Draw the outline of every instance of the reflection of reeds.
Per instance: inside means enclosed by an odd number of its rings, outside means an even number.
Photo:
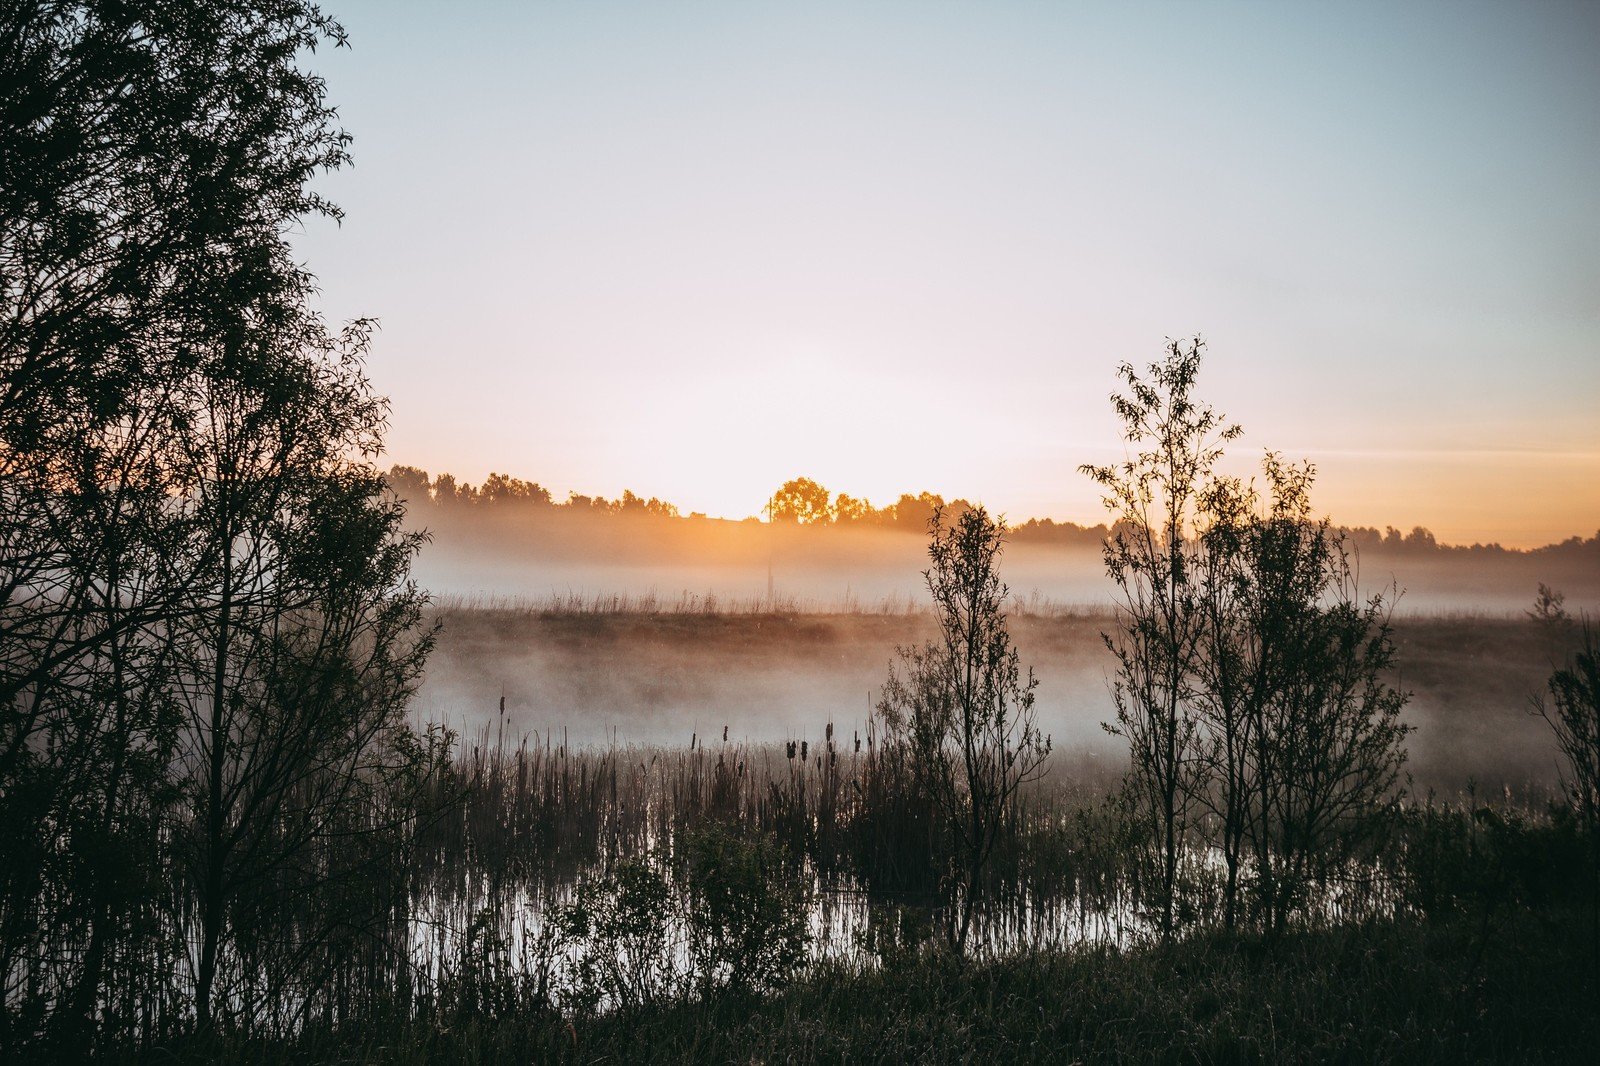
[[[389,820],[381,795],[329,832],[314,854],[318,866],[341,871],[339,903],[366,923],[315,949],[315,966],[252,953],[226,975],[239,988],[281,971],[301,982],[271,992],[283,1014],[255,1022],[263,1032],[289,1032],[309,1019],[334,1026],[344,1019],[430,1017],[446,1027],[484,1018],[551,1018],[562,1008],[568,957],[553,930],[552,915],[573,902],[578,886],[636,860],[648,859],[682,897],[684,835],[712,821],[776,841],[782,858],[773,874],[803,885],[813,959],[857,971],[902,963],[926,948],[948,902],[941,836],[905,756],[868,723],[770,745],[729,742],[726,731],[671,749],[628,746],[573,748],[554,735],[514,738],[487,726],[456,749],[452,779],[438,781],[440,816],[409,827],[406,845],[376,864],[350,852],[350,832]],[[1431,797],[1401,807],[1388,848],[1334,873],[1298,918],[1301,928],[1367,928],[1374,918],[1464,917],[1476,937],[1488,937],[1517,901],[1562,902],[1584,868],[1583,841],[1546,796],[1498,793],[1443,802]],[[1022,796],[989,870],[973,951],[989,957],[1096,944],[1126,945],[1150,935],[1140,822],[1117,799],[1121,766],[1067,753]],[[134,1043],[182,1030],[188,969],[167,947],[193,936],[193,916],[175,892],[139,911],[152,933],[119,949],[117,993],[100,1004],[106,1027]],[[1188,926],[1200,939],[1220,924],[1220,866],[1198,836],[1189,843]],[[318,897],[292,891],[294,871],[283,871],[261,914],[283,928],[314,927]],[[65,961],[84,948],[65,927],[53,943]],[[668,939],[682,951],[682,929]]]
[[[416,854],[419,881],[433,896],[485,886],[517,886],[528,901],[557,898],[588,870],[604,870],[629,857],[673,854],[684,831],[710,819],[778,840],[794,869],[810,879],[819,912],[813,923],[839,925],[837,907],[852,900],[851,937],[884,908],[927,912],[945,902],[947,845],[904,751],[887,743],[870,722],[846,734],[829,723],[820,738],[800,737],[775,746],[706,740],[697,735],[681,750],[626,746],[574,749],[548,736],[501,744],[487,727],[458,753],[461,795],[448,816],[427,829]],[[1139,821],[1119,803],[1120,767],[1084,757],[1061,759],[1053,772],[1026,789],[998,844],[984,887],[989,950],[1057,945],[1084,937],[1122,939],[1142,928],[1143,846]],[[1395,912],[1405,906],[1405,879],[1395,857],[1406,852],[1406,834],[1433,832],[1432,823],[1412,819],[1401,824],[1397,850],[1334,872],[1321,896],[1303,911],[1308,924],[1337,924]],[[1188,848],[1194,873],[1185,888],[1189,924],[1205,928],[1220,915],[1220,875],[1199,830]],[[818,946],[825,955],[866,950],[853,942]]]
[[[937,906],[945,883],[947,846],[903,750],[886,744],[870,722],[848,734],[828,723],[818,739],[798,738],[779,745],[757,745],[692,739],[687,749],[624,747],[573,749],[550,738],[526,738],[504,746],[487,727],[463,747],[457,760],[462,793],[451,813],[427,831],[417,867],[422,883],[437,886],[523,885],[536,895],[556,896],[589,869],[607,870],[620,859],[650,853],[671,854],[684,830],[712,818],[779,841],[795,868],[806,871],[824,911],[840,900],[858,900],[861,912],[847,924],[866,920],[869,909]],[[1127,853],[1104,832],[1111,816],[1102,808],[1116,773],[1078,766],[1030,787],[1005,830],[987,884],[994,931],[1015,944],[1034,940],[1065,911],[1104,911],[1124,906],[1128,877]]]
[[[515,738],[487,725],[457,748],[452,779],[438,782],[441,816],[414,826],[401,862],[361,870],[345,891],[371,895],[370,924],[328,949],[317,982],[283,993],[298,1013],[262,1022],[266,1028],[292,1029],[303,1010],[328,1018],[427,1015],[445,1024],[485,1017],[551,1017],[562,1008],[568,959],[551,917],[572,902],[579,885],[645,858],[682,894],[684,835],[711,820],[776,841],[783,861],[773,874],[803,885],[813,959],[860,970],[902,961],[926,949],[949,901],[944,842],[903,750],[887,744],[870,722],[772,745],[730,742],[725,730],[672,749],[620,746],[575,749],[554,735]],[[1140,822],[1117,799],[1122,766],[1068,753],[1024,793],[995,852],[973,936],[974,953],[991,957],[1092,944],[1127,945],[1151,935]],[[1389,848],[1337,872],[1299,918],[1302,927],[1349,927],[1380,918],[1465,914],[1477,929],[1501,918],[1507,891],[1557,893],[1582,855],[1571,832],[1547,813],[1542,798],[1506,795],[1447,803],[1431,800],[1402,809]],[[151,954],[126,959],[141,998],[113,1004],[131,1033],[167,1033],[183,1025],[184,969],[177,959]],[[1220,924],[1220,871],[1199,835],[1188,844],[1187,929],[1202,932]],[[181,942],[187,917],[180,906],[156,907],[171,934],[150,943]],[[293,924],[315,901],[283,892],[274,920]],[[322,862],[351,862],[332,833]],[[375,809],[360,816],[381,823],[386,814]],[[682,929],[668,939],[682,951]]]

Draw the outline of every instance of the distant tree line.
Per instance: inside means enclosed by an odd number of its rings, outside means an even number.
[[[1530,549],[1507,548],[1497,542],[1456,545],[1440,543],[1430,530],[1419,526],[1406,533],[1390,526],[1381,531],[1372,527],[1338,527],[1338,531],[1353,549],[1391,553],[1497,555],[1585,554],[1600,557],[1600,532],[1587,538],[1575,535],[1558,542]]]
[[[571,493],[565,501],[556,502],[550,490],[537,483],[492,471],[480,487],[457,479],[447,472],[431,477],[427,471],[411,466],[395,465],[387,475],[388,484],[399,498],[416,507],[449,510],[523,510],[556,509],[568,513],[600,514],[678,518],[681,511],[674,505],[654,497],[644,498],[626,489],[617,500]]]
[[[699,511],[684,515],[678,506],[655,497],[646,498],[626,489],[618,499],[572,493],[562,502],[541,484],[492,471],[480,486],[462,481],[447,472],[435,475],[414,466],[394,465],[385,478],[398,498],[412,506],[414,517],[424,518],[430,508],[442,513],[477,514],[545,511],[551,514],[588,514],[702,520],[708,517]],[[942,495],[928,491],[902,494],[895,502],[877,508],[869,500],[831,492],[810,478],[800,477],[785,482],[772,495],[763,516],[774,523],[818,527],[891,529],[924,534],[936,511],[953,521],[975,506],[965,499],[946,500]],[[1098,548],[1111,532],[1105,524],[1087,526],[1047,519],[1031,519],[1009,530],[1011,540],[1078,544]]]
[[[551,509],[551,513],[623,515],[703,520],[708,516],[697,512],[685,516],[675,504],[653,497],[645,498],[627,490],[617,499],[571,493],[565,501],[556,501],[552,491],[537,483],[492,471],[480,487],[460,481],[448,472],[434,476],[414,466],[394,465],[385,477],[399,498],[415,506],[475,510]],[[904,493],[894,502],[878,508],[869,500],[842,492],[835,494],[811,478],[799,477],[786,481],[773,492],[762,516],[776,524],[840,528],[871,528],[924,533],[936,511],[953,521],[977,505],[961,498],[950,500],[935,492]],[[1498,544],[1449,545],[1439,542],[1431,530],[1418,526],[1406,533],[1390,525],[1381,530],[1374,527],[1331,527],[1351,550],[1395,554],[1508,555],[1585,554],[1600,557],[1600,531],[1588,538],[1577,536],[1535,549],[1511,549]],[[1101,548],[1118,529],[1113,523],[1088,525],[1045,518],[1032,518],[1007,527],[1007,539],[1012,542]]]

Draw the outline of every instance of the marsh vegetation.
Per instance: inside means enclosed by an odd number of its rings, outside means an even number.
[[[1007,523],[979,504],[922,493],[880,508],[796,478],[775,493],[765,522],[716,522],[650,498],[552,500],[540,486],[496,473],[479,489],[379,463],[389,409],[364,375],[372,323],[330,327],[287,236],[313,217],[340,217],[306,182],[347,162],[348,139],[304,58],[345,36],[313,3],[15,4],[0,13],[0,138],[0,1056],[8,1060],[485,1061],[650,1059],[1566,1058],[1594,1045],[1600,954],[1600,650],[1591,619],[1543,586],[1530,617],[1395,615],[1397,589],[1359,583],[1362,545],[1434,559],[1432,536],[1339,529],[1312,508],[1313,467],[1267,453],[1254,480],[1218,464],[1239,430],[1196,397],[1202,342],[1175,343],[1148,369],[1118,368],[1125,462],[1084,468],[1105,495],[1105,524]],[[679,596],[582,582],[542,603],[430,601],[413,568],[428,542],[419,515],[472,545],[514,534],[524,555],[563,545],[590,566],[647,558],[736,568],[737,583]],[[869,554],[886,580],[780,593],[770,575],[780,549],[821,539],[831,566]],[[1096,554],[1092,594],[1061,597],[1035,581],[1011,593],[1012,548],[1073,545]],[[1591,582],[1596,540],[1537,552],[1471,549],[1519,580],[1541,566]],[[1046,573],[1063,557],[1041,550],[1027,564]]]

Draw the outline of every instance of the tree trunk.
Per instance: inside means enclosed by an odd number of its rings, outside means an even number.
[[[215,662],[213,673],[208,788],[204,843],[204,874],[199,907],[202,925],[202,950],[196,990],[196,1021],[200,1031],[209,1030],[213,1022],[212,995],[223,922],[224,854],[223,850],[224,822],[223,792],[228,726],[226,711],[227,685],[226,670],[229,647],[232,599],[232,527],[224,508],[222,535],[222,580]]]

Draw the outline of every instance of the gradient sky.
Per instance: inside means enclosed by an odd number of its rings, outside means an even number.
[[[354,45],[312,57],[354,139],[355,167],[318,183],[349,212],[342,228],[316,222],[297,240],[334,318],[380,318],[370,376],[393,401],[390,459],[479,481],[491,468],[540,481],[557,492],[660,495],[689,510],[739,517],[758,511],[775,485],[798,473],[881,503],[908,489],[979,499],[1011,515],[1100,521],[1096,492],[1075,468],[1121,454],[1108,399],[1117,362],[1157,359],[1165,338],[1201,334],[1211,344],[1200,391],[1245,428],[1240,463],[1269,446],[1319,463],[1318,505],[1344,524],[1428,525],[1445,540],[1533,545],[1600,528],[1600,3],[1021,4],[387,3],[325,0]]]

